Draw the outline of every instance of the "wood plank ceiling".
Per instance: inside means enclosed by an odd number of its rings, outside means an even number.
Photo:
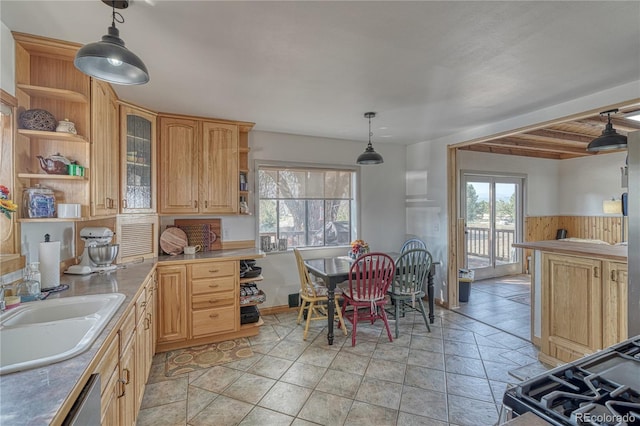
[[[607,123],[607,117],[596,113],[585,117],[551,124],[542,128],[538,128],[511,133],[494,138],[471,143],[458,147],[458,149],[490,153],[512,155],[560,160],[616,152],[621,150],[590,152],[586,150],[588,144],[594,139],[601,135]],[[619,107],[619,112],[612,115],[611,119],[614,129],[619,133],[626,136],[628,132],[640,130],[640,122],[625,117],[635,113],[640,113],[640,104]]]

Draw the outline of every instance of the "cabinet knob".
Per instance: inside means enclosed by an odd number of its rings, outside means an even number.
[[[205,208],[208,208],[208,200],[205,200]]]
[[[122,204],[123,208],[125,208],[126,210],[127,206],[127,201],[126,199],[122,199]]]
[[[599,278],[600,276],[599,269],[600,268],[596,266],[595,268],[594,266],[594,276],[595,278]]]
[[[616,272],[617,272],[616,270],[612,270],[611,273],[611,281],[616,282],[617,280],[617,276]]]

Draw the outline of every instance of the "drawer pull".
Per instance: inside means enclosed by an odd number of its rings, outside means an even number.
[[[118,379],[118,383],[120,384],[121,393],[117,396],[117,398],[121,398],[125,396],[126,394],[126,382],[122,379]]]
[[[209,288],[217,288],[220,286],[217,284],[213,285],[209,285]]]
[[[149,317],[145,317],[147,318],[144,318],[144,329],[147,330],[150,328],[150,322]]]
[[[147,306],[147,302],[146,300],[142,302],[141,303],[141,307],[143,307],[143,308]]]
[[[215,273],[219,272],[219,269],[214,269],[216,270],[209,270],[210,273]]]
[[[124,384],[129,384],[130,382],[131,375],[130,374],[130,370],[127,368],[126,368],[123,370],[126,374],[126,382],[125,380]]]
[[[218,318],[219,314],[210,314],[209,317],[212,318]]]
[[[208,302],[211,304],[215,304],[217,301],[214,299],[210,299]]]
[[[617,278],[616,276],[616,272],[617,271],[613,270],[611,272],[611,281],[615,282],[617,281],[616,278]]]
[[[600,268],[596,266],[595,268],[594,266],[594,276],[595,278],[599,278],[600,276],[599,269]]]

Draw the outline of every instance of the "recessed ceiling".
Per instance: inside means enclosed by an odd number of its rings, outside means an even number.
[[[154,110],[256,122],[255,130],[278,132],[362,141],[368,139],[368,125],[362,114],[367,111],[378,112],[373,128],[373,143],[410,144],[449,136],[639,80],[640,72],[640,2],[522,1],[501,2],[415,1],[303,1],[135,1],[121,12],[126,22],[117,25],[125,44],[146,63],[152,80],[144,86],[115,86],[118,97]],[[11,30],[85,44],[99,40],[111,22],[110,9],[101,1],[1,1],[1,21]],[[513,149],[520,143],[517,137],[490,149]],[[629,99],[640,98],[640,86],[637,93],[629,93]],[[597,137],[602,130],[588,123]]]

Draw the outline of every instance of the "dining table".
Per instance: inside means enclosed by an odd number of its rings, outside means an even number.
[[[304,262],[309,272],[313,275],[323,280],[327,288],[327,294],[328,298],[327,303],[328,331],[327,337],[329,345],[333,345],[334,337],[335,297],[335,290],[338,284],[348,280],[350,276],[351,266],[355,260],[347,256],[336,256],[331,257],[306,259]],[[429,313],[428,315],[429,321],[432,325],[435,319],[434,312],[434,284],[435,266],[441,262],[433,262],[427,276],[427,292]],[[402,253],[394,252],[386,252],[395,262]]]

